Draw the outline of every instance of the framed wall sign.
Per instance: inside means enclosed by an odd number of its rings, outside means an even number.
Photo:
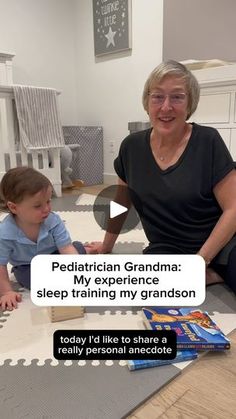
[[[131,49],[131,0],[93,0],[93,12],[94,34],[94,42],[95,56],[103,55]]]

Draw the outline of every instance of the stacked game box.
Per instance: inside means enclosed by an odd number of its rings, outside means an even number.
[[[157,366],[178,362],[187,361],[196,358],[198,350],[214,350],[216,351],[230,349],[230,341],[211,318],[206,311],[202,311],[198,309],[190,308],[175,308],[150,307],[141,309],[145,326],[149,329],[154,331],[163,330],[175,330],[177,337],[177,356],[172,360],[131,360],[127,361],[128,369],[133,370]]]
[[[206,312],[198,309],[188,308],[167,308],[152,307],[148,308],[143,308],[142,310],[145,326],[152,330],[175,330],[177,337],[177,349],[193,349],[200,350],[204,349],[211,350],[224,350],[230,348],[230,342],[229,340]]]

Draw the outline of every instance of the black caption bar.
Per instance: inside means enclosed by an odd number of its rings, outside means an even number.
[[[170,360],[176,357],[176,332],[172,330],[153,331],[147,330],[140,331],[138,330],[64,330],[56,330],[53,336],[53,353],[55,358],[59,360],[92,360],[109,360],[120,359],[124,360],[133,359],[161,359]]]

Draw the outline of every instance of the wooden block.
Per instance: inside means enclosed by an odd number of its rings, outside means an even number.
[[[48,307],[48,311],[51,322],[54,322],[67,320],[82,317],[84,316],[84,308],[80,306],[66,306],[60,307],[50,306],[52,307]]]

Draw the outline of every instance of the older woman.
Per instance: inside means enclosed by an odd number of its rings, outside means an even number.
[[[199,97],[199,85],[193,74],[183,65],[172,60],[163,63],[153,70],[145,84],[143,94],[143,105],[149,116],[152,128],[132,134],[125,138],[121,145],[119,154],[114,163],[119,185],[127,185],[131,190],[131,199],[140,217],[146,235],[150,243],[143,253],[170,254],[200,254],[205,260],[206,266],[210,266],[221,275],[231,288],[236,292],[236,173],[232,159],[217,129],[186,122],[197,108]],[[107,232],[103,244],[97,247],[98,252],[106,253],[111,251],[118,235]],[[208,280],[212,281],[212,276],[208,275]]]

